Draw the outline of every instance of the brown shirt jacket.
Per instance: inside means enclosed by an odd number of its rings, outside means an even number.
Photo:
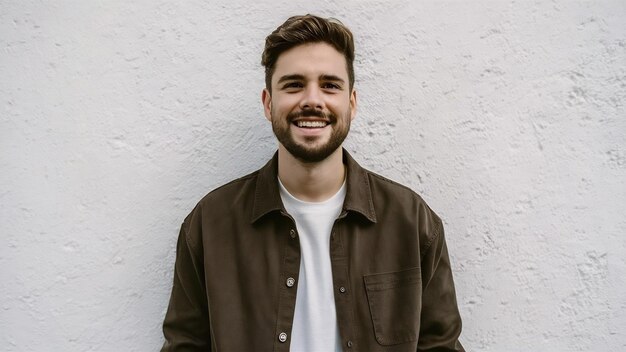
[[[165,341],[161,351],[288,351],[295,307],[300,259],[299,239],[294,221],[284,208],[279,193],[277,178],[277,158],[276,154],[262,169],[220,187],[206,195],[183,222],[178,240],[173,287],[163,326]],[[458,340],[461,330],[461,319],[458,311],[450,263],[441,220],[416,193],[405,187],[361,168],[344,149],[344,163],[347,167],[347,192],[342,212],[332,228],[330,249],[337,319],[343,351],[464,351]]]

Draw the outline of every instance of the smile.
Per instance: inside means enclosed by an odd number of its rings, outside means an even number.
[[[298,127],[303,128],[322,128],[327,126],[329,122],[321,121],[310,121],[300,120],[293,123]]]

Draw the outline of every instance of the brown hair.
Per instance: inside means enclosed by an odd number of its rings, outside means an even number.
[[[345,57],[349,80],[349,86],[351,91],[354,84],[354,71],[353,67],[354,55],[354,47],[353,36],[350,30],[346,27],[338,20],[332,18],[326,19],[313,15],[308,14],[303,16],[295,16],[291,17],[270,34],[266,39],[261,63],[265,68],[265,74],[266,88],[271,91],[271,79],[275,70],[275,66],[279,56],[284,52],[296,46],[308,43],[325,42],[332,46]]]

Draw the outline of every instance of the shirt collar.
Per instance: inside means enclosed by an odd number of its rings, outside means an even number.
[[[376,216],[374,208],[368,174],[351,156],[344,148],[343,151],[343,163],[347,166],[346,195],[342,210],[359,213],[371,222],[376,222]],[[277,151],[269,162],[263,167],[258,172],[254,201],[252,208],[251,223],[255,222],[265,215],[273,211],[281,211],[286,213],[280,197],[277,174],[278,170],[278,155]]]

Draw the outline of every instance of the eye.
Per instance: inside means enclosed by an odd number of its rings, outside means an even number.
[[[327,83],[323,83],[321,87],[324,89],[340,90],[341,88],[342,87],[337,84],[329,82],[325,82]]]
[[[299,82],[287,82],[283,87],[283,89],[289,89],[302,88],[303,86],[303,84]]]

